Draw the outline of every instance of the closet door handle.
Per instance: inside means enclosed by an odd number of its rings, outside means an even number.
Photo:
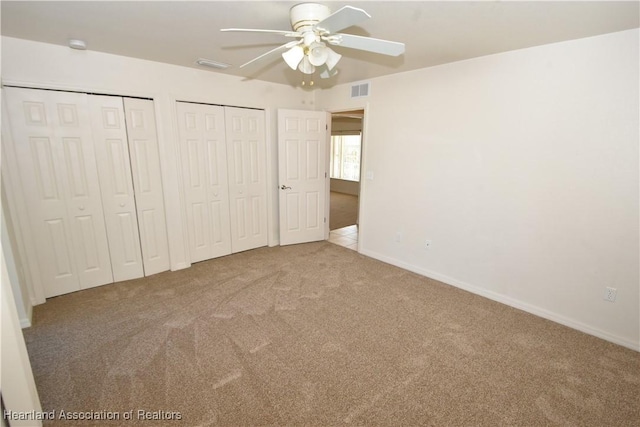
[[[289,189],[293,189],[291,187],[287,186],[285,186],[284,184],[279,188],[283,190]]]
[[[79,208],[79,210],[83,211],[84,209],[85,211],[85,207],[82,205],[80,205]]]
[[[120,203],[120,207],[125,207],[125,203]]]

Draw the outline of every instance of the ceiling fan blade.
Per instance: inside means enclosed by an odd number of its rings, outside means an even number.
[[[315,25],[315,28],[324,30],[330,33],[333,33],[357,24],[371,17],[367,12],[361,9],[350,6],[345,6],[343,7]]]
[[[403,43],[366,37],[358,36],[347,34],[334,34],[325,38],[327,42],[333,45],[372,52],[392,56],[399,56],[405,52],[405,44]]]
[[[302,36],[301,34],[293,31],[278,30],[258,29],[231,28],[226,28],[224,29],[220,29],[221,32],[249,32],[268,33],[279,34],[283,35],[287,37],[298,37]]]
[[[246,66],[262,59],[272,54],[282,50],[291,48],[292,47],[301,43],[301,41],[293,41],[291,42],[290,42],[275,48],[259,56],[240,66],[239,68],[242,68]]]

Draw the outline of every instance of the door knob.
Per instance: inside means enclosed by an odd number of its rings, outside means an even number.
[[[120,207],[125,207],[125,203],[120,203]]]
[[[83,211],[85,208],[83,205],[80,205],[79,208],[79,210]]]
[[[284,184],[279,188],[283,190],[290,189],[292,188],[288,186],[285,186]]]

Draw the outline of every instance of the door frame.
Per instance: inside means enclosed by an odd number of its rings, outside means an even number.
[[[362,104],[356,104],[349,107],[343,107],[329,108],[325,110],[332,117],[334,113],[341,113],[356,110],[363,110],[361,145],[360,180],[360,190],[358,198],[358,233],[357,252],[361,253],[362,249],[363,235],[363,230],[367,228],[362,225],[367,222],[364,217],[363,203],[366,185],[365,184],[365,174],[367,162],[367,152],[365,140],[368,133],[368,120],[370,109],[369,102]],[[326,232],[326,239],[330,238],[329,237],[330,190],[330,174],[327,189],[326,215],[327,219]],[[329,129],[326,157],[327,161],[327,170],[330,170],[331,130],[330,124]]]

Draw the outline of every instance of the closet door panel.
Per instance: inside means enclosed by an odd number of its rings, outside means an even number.
[[[266,155],[264,121],[264,111],[229,107],[225,107],[227,149],[229,169],[230,218],[231,226],[232,252],[238,252],[267,245],[266,178]]]
[[[19,115],[11,111],[15,146],[24,194],[29,214],[29,221],[34,232],[39,267],[42,274],[45,298],[79,290],[81,289],[74,256],[73,241],[65,200],[62,190],[62,179],[54,164],[58,163],[54,155],[53,139],[46,136],[37,136],[39,132],[48,133],[48,128],[35,129],[30,126],[28,119],[20,123]],[[12,95],[7,96],[10,111],[14,107]]]
[[[45,296],[50,297],[89,287],[105,284],[113,281],[94,153],[86,96],[82,94],[27,89],[5,88],[20,176],[29,213],[29,221],[34,231],[39,268],[42,274]]]
[[[206,172],[206,153],[203,134],[203,118],[194,105],[178,103],[178,109],[181,153],[188,229],[191,262],[196,262],[208,259],[213,256],[209,238],[210,232],[209,228],[206,183],[207,179]]]
[[[113,282],[110,257],[94,149],[88,105],[87,94],[82,94],[50,91],[49,95],[51,102],[52,115],[55,117],[54,130],[55,139],[59,145],[57,150],[60,164],[65,166],[63,176],[66,182],[67,206],[70,217],[72,234],[81,289],[88,288]]]
[[[153,101],[129,98],[124,98],[124,105],[129,146],[129,150],[135,195],[144,270],[145,276],[169,270],[170,265],[161,172],[159,150]]]
[[[91,95],[89,100],[97,163],[100,180],[106,227],[107,227],[114,280],[121,281],[142,277],[144,274],[132,177],[129,156],[129,151],[122,98],[118,97]]]
[[[216,108],[216,112],[207,110],[204,114],[204,136],[206,144],[208,165],[207,170],[207,191],[208,195],[210,232],[209,237],[211,244],[213,257],[223,256],[231,253],[231,245],[229,205],[228,178],[226,144],[224,137],[224,112]]]
[[[191,261],[196,262],[232,253],[230,237],[225,133],[224,124],[224,108],[216,106],[178,102],[177,107],[183,179]]]

